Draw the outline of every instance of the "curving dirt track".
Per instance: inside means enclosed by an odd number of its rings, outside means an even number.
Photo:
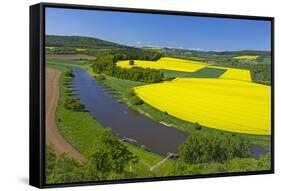
[[[52,145],[55,153],[59,154],[62,153],[66,153],[73,158],[80,161],[84,160],[84,157],[67,142],[66,141],[62,136],[58,130],[56,126],[55,119],[56,106],[57,106],[59,98],[59,84],[60,72],[56,70],[47,68],[49,69],[46,69],[46,130],[46,135],[45,133],[46,139],[46,144]]]

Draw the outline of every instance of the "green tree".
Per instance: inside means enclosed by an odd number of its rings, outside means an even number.
[[[115,62],[113,61],[117,59],[117,57],[113,57],[112,55],[105,55],[107,56],[102,56],[95,61],[92,65],[92,68],[94,72],[98,74],[103,73],[112,76],[120,78],[125,79],[136,81],[139,81],[149,83],[153,83],[160,82],[162,81],[164,77],[163,73],[162,73],[158,70],[146,68],[137,67],[133,67],[129,69],[122,68],[117,66]]]
[[[141,99],[137,96],[133,96],[129,98],[130,103],[134,105],[139,105],[143,104],[143,100]]]
[[[179,154],[182,161],[189,163],[193,163],[195,164],[207,162],[223,162],[227,160],[232,159],[237,157],[242,158],[251,157],[250,145],[247,140],[242,138],[226,137],[215,135],[206,135],[202,133],[195,133],[186,141],[180,145],[179,150]]]
[[[130,65],[134,65],[134,60],[130,60],[129,63]]]
[[[73,71],[70,69],[66,71],[65,76],[68,77],[72,77],[70,78],[74,77]]]
[[[178,176],[195,175],[202,174],[202,173],[204,169],[204,165],[202,164],[190,164],[185,163],[180,160],[177,160],[172,167],[169,172],[169,175],[174,176]]]
[[[244,159],[239,158],[235,158],[225,163],[224,166],[226,172],[245,172],[258,170],[258,161],[256,159],[252,158],[242,158]]]
[[[271,168],[271,154],[270,152],[266,154],[261,156],[258,162],[258,166],[260,170],[270,170]]]
[[[64,183],[79,182],[84,181],[84,173],[82,170],[83,164],[70,157],[66,154],[65,153],[57,155],[54,153],[51,146],[46,146],[46,159],[45,157],[46,163],[46,182],[50,184],[59,183]]]
[[[137,156],[136,156],[128,150],[126,146],[116,137],[112,134],[111,129],[106,129],[99,138],[98,144],[98,148],[93,151],[91,162],[95,165],[95,169],[100,173],[100,178],[104,179],[105,178],[113,174],[119,174],[119,175],[125,172],[125,167],[130,164],[134,164],[139,161],[138,160]]]
[[[69,110],[76,111],[76,112],[83,111],[85,110],[85,106],[82,104],[81,103],[79,99],[71,97],[67,97],[64,102],[64,107]]]
[[[46,160],[45,167],[46,171],[45,172],[47,177],[49,177],[52,173],[54,171],[56,159],[56,156],[52,149],[52,146],[48,145],[47,145],[45,149],[45,162]]]

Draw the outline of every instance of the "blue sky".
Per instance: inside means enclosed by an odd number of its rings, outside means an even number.
[[[236,19],[229,19],[185,16],[150,14],[132,13],[102,11],[52,8],[46,8],[46,34],[59,35],[73,35],[94,37],[122,44],[141,47],[142,46],[167,47],[208,51],[255,50],[270,50],[270,32],[271,25],[269,21],[259,21]]]

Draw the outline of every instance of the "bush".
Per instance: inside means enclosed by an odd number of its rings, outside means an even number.
[[[130,60],[129,63],[129,65],[134,65],[134,60]]]
[[[129,151],[126,145],[121,142],[117,137],[113,135],[111,129],[106,129],[106,130],[102,132],[98,139],[98,147],[93,151],[92,156],[92,162],[94,162],[97,171],[101,172],[103,175],[109,175],[110,173],[117,174],[123,173],[126,171],[126,167],[130,164],[134,164],[138,162],[138,157]]]
[[[261,156],[259,160],[258,165],[261,171],[262,170],[270,170],[271,168],[271,154],[270,152],[266,154]]]
[[[131,90],[128,90],[127,95],[129,97],[136,96],[135,91],[133,89],[129,89]]]
[[[96,75],[95,78],[96,80],[101,81],[105,80],[106,79],[104,75]]]
[[[130,98],[130,103],[134,105],[139,105],[143,104],[143,102],[139,97],[135,96],[134,96]]]
[[[180,145],[179,152],[180,157],[184,162],[197,164],[199,163],[212,162],[223,162],[235,158],[245,158],[251,156],[250,143],[243,138],[226,137],[214,135],[208,135],[195,133],[186,141]]]
[[[229,161],[224,165],[228,172],[244,172],[253,171],[257,169],[258,167],[258,161],[256,159],[252,158],[248,158],[242,159],[237,158]]]
[[[188,175],[201,174],[225,173],[228,172],[244,172],[253,171],[270,170],[271,166],[270,153],[268,153],[268,154],[261,156],[259,160],[258,160],[254,158],[236,158],[226,161],[222,163],[214,162],[195,164],[186,163],[182,161],[179,160],[175,162],[172,168],[170,168],[169,175],[176,176]]]
[[[173,77],[167,77],[163,80],[167,81],[171,81],[177,78]]]
[[[68,97],[65,99],[64,106],[65,108],[69,110],[78,112],[79,111],[84,111],[85,107],[83,104],[81,104],[79,99],[75,98]]]
[[[68,88],[69,89],[65,89],[65,91],[64,91],[66,95],[72,95],[73,94],[73,90]]]
[[[201,130],[202,128],[200,124],[196,122],[195,125],[195,129],[197,130]]]
[[[66,77],[70,77],[73,78],[74,76],[74,75],[72,70],[68,70],[65,74]]]
[[[46,182],[50,184],[60,183],[79,182],[84,181],[85,177],[84,176],[84,170],[82,164],[79,162],[70,157],[65,153],[57,155],[54,152],[52,146],[47,145],[45,150],[46,154],[45,156],[45,160],[46,168],[45,166],[46,172]]]

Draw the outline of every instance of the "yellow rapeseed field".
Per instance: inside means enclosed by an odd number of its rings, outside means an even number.
[[[194,72],[203,68],[208,65],[207,63],[196,61],[167,57],[163,57],[157,61],[150,61],[136,60],[134,61],[134,65],[130,65],[129,62],[129,60],[123,61],[119,61],[118,60],[117,65],[124,68],[130,68],[136,66],[145,68],[160,69],[172,70],[179,71],[190,72]]]
[[[270,86],[263,85],[246,81],[227,79],[182,78],[178,78],[172,81],[141,86],[134,88],[135,91],[138,96],[147,103],[160,110],[183,120],[193,122],[197,122],[202,125],[212,128],[239,133],[262,135],[271,135],[271,106],[271,95]]]
[[[211,68],[226,69],[227,71],[223,73],[220,77],[220,78],[229,79],[233,79],[247,81],[252,81],[251,76],[251,74],[249,70],[245,69],[241,69],[231,68],[216,66],[209,66],[207,67]]]
[[[232,58],[236,59],[240,59],[253,60],[257,59],[259,56],[248,55],[244,55],[242,56],[237,56]]]
[[[231,68],[231,69],[229,68],[224,74],[219,77],[221,78],[230,79],[234,79],[247,81],[251,81],[251,74],[249,70],[241,69],[235,69]]]
[[[207,66],[210,68],[226,69],[227,70],[224,74],[219,77],[221,78],[230,79],[234,79],[247,81],[251,81],[251,75],[249,70],[243,69],[239,69],[231,68],[216,66],[212,66],[206,63],[197,61],[167,57],[163,57],[157,61],[150,61],[136,60],[134,61],[134,65],[130,65],[128,60],[123,61],[119,61],[118,60],[117,65],[123,68],[129,68],[134,67],[136,66],[145,68],[162,69],[178,71],[191,72],[195,72],[206,67]]]

